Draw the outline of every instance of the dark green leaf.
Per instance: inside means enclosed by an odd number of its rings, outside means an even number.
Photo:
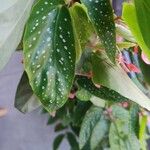
[[[78,76],[77,79],[77,83],[83,88],[89,92],[93,95],[94,95],[102,99],[112,101],[119,102],[124,101],[128,101],[128,99],[122,96],[118,93],[106,87],[102,86],[99,88],[94,85],[91,79],[89,79],[86,77],[82,76]]]
[[[67,134],[67,138],[71,148],[71,150],[79,150],[79,146],[75,136],[73,133],[69,132]]]
[[[85,147],[86,145],[89,150],[90,148],[89,142],[91,135],[91,134],[96,124],[100,119],[103,111],[101,108],[97,107],[91,107],[87,112],[83,121],[82,124],[79,137],[79,145],[80,149],[86,148]]]
[[[98,34],[101,39],[104,46],[107,54],[109,58],[110,58],[113,63],[115,63],[116,49],[116,43],[115,26],[113,17],[113,13],[111,5],[109,0],[81,0],[82,3],[87,7],[88,11],[88,13],[93,24]]]
[[[55,139],[53,143],[53,150],[58,150],[59,147],[64,137],[64,134],[59,134],[61,135],[58,135]]]
[[[72,84],[74,78],[75,66],[75,60],[76,56],[75,51],[75,42],[73,34],[73,29],[70,15],[69,11],[67,7],[60,4],[64,4],[63,0],[56,1],[54,0],[47,1],[39,0],[33,8],[31,15],[26,28],[24,39],[24,59],[25,69],[29,77],[29,80],[33,90],[40,99],[42,104],[48,111],[52,112],[58,109],[64,105],[67,100]]]
[[[19,84],[17,90],[15,98],[15,104],[14,104],[16,108],[20,111],[24,113],[30,112],[39,107],[40,105],[41,107],[41,104],[37,97],[34,95],[31,87],[29,84],[29,81],[26,73],[24,72],[21,79]]]
[[[72,118],[73,116],[73,125],[78,126],[80,126],[82,122],[85,115],[85,114],[89,108],[90,108],[91,104],[90,102],[82,102],[78,101],[76,107],[74,108],[74,112]]]

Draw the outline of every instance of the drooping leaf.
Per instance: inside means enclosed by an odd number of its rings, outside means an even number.
[[[71,132],[67,132],[67,139],[69,143],[71,148],[69,149],[72,150],[79,150],[79,146],[77,140],[76,141],[76,136],[72,133]]]
[[[130,125],[130,116],[128,111],[121,107],[116,105],[112,106],[112,112],[113,122],[111,123],[109,135],[109,139],[111,150],[140,150],[140,145],[138,140],[133,131],[131,131]]]
[[[128,99],[133,101],[140,105],[141,106],[149,110],[150,110],[150,99],[138,88],[128,76],[124,70],[118,65],[114,66],[105,56],[105,54],[101,53],[93,53],[92,57],[93,75],[93,80],[95,84],[99,84],[109,88],[117,92]],[[95,63],[96,65],[98,67],[95,67]]]
[[[61,135],[58,135],[55,139],[53,143],[53,150],[58,150],[61,143],[64,137],[64,134],[59,134]]]
[[[89,139],[90,141],[91,134],[97,122],[100,120],[101,116],[101,115],[103,111],[101,108],[97,107],[91,107],[87,112],[83,121],[81,127],[79,138],[79,145],[80,149],[86,149],[86,150],[90,149],[90,144]]]
[[[15,104],[14,104],[16,108],[20,111],[24,113],[30,112],[39,107],[40,105],[41,107],[41,104],[39,100],[34,94],[30,85],[29,86],[29,81],[26,73],[24,72],[21,79],[19,84],[17,90],[15,98]]]
[[[94,31],[93,27],[88,17],[86,9],[84,5],[79,3],[75,3],[71,8],[70,6],[70,11],[72,18],[74,27],[74,31],[76,35],[76,43],[80,45],[80,46],[76,47],[79,49],[77,50],[79,54],[77,54],[80,59],[81,51],[82,53],[81,49],[84,50],[86,44],[91,35]]]
[[[1,1],[0,8],[0,70],[7,64],[12,54],[15,50],[19,44],[23,33],[25,24],[29,16],[30,11],[34,0],[8,0],[6,1]]]
[[[110,89],[106,87],[102,86],[100,88],[95,86],[91,79],[89,79],[86,77],[82,76],[78,76],[77,79],[77,83],[83,88],[89,92],[93,95],[102,99],[116,102],[128,101],[128,99],[122,96],[118,93],[113,90]]]
[[[30,83],[34,92],[40,99],[42,104],[48,111],[52,112],[63,106],[67,100],[72,84],[74,78],[76,53],[75,52],[75,42],[73,34],[73,29],[72,25],[71,18],[68,8],[64,5],[64,1],[62,0],[56,1],[52,0],[48,1],[39,0],[33,9],[29,20],[26,29],[24,39],[24,55],[25,69],[28,73]]]
[[[123,8],[123,18],[126,23],[129,27],[135,39],[143,51],[147,56],[149,59],[150,57],[150,51],[148,46],[150,46],[146,44],[148,43],[145,43],[145,40],[142,34],[142,32],[143,32],[139,26],[139,23],[140,19],[139,22],[136,15],[136,11],[135,5],[132,3],[124,3]],[[142,13],[143,16],[143,14],[144,13],[140,12],[143,11],[143,8],[141,11],[140,10],[137,10],[138,11],[140,11],[138,13]],[[145,27],[144,25],[143,27],[148,28],[149,28],[149,27],[148,23]],[[147,20],[147,19],[145,16],[143,19]],[[140,23],[141,24],[140,26],[143,25],[143,22]],[[147,32],[146,34],[148,34]],[[147,39],[147,36],[146,37]]]
[[[111,5],[109,0],[81,0],[81,1],[87,8],[89,16],[99,36],[103,43],[107,54],[110,59],[113,63],[115,63],[116,49],[116,43],[115,26],[113,17],[113,13]]]

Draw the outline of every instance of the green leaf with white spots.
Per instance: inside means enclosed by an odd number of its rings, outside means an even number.
[[[32,12],[25,31],[24,42],[23,47],[24,45],[24,63],[25,69],[28,75],[30,83],[34,92],[39,98],[44,107],[49,111],[52,112],[58,109],[64,105],[68,98],[69,93],[74,79],[75,67],[75,60],[76,56],[75,47],[75,42],[73,34],[73,29],[70,14],[68,8],[64,4],[63,0],[58,1],[52,0],[47,1],[45,0],[39,0],[33,8]]]
[[[88,13],[93,24],[100,38],[101,39],[104,46],[107,54],[110,59],[113,63],[115,63],[116,49],[116,41],[115,26],[113,17],[113,13],[111,5],[109,0],[81,0],[82,3],[87,7]]]
[[[91,23],[87,14],[87,13],[86,9],[84,5],[79,3],[75,3],[71,8],[70,6],[70,14],[71,14],[74,26],[74,31],[76,35],[76,43],[80,46],[76,47],[79,49],[77,49],[79,57],[78,55],[79,59],[80,58],[82,50],[84,50],[89,38],[90,38],[91,34],[94,33],[93,25]]]
[[[106,87],[102,86],[99,88],[95,86],[91,79],[86,78],[88,77],[81,76],[77,76],[77,81],[78,85],[85,89],[86,90],[93,95],[102,99],[110,101],[119,102],[128,101],[128,99],[122,96],[118,93],[117,92]]]
[[[14,104],[17,109],[23,113],[31,112],[32,111],[41,106],[41,104],[39,100],[34,94],[30,85],[29,86],[29,81],[26,73],[24,72],[17,88],[17,90],[15,98],[15,104]]]

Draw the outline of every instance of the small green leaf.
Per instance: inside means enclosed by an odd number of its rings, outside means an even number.
[[[110,59],[113,63],[115,63],[116,49],[116,41],[115,26],[113,17],[113,13],[111,5],[109,0],[81,0],[82,3],[87,7],[88,13],[93,24],[99,36],[103,43],[107,54]]]
[[[20,111],[24,113],[30,112],[39,107],[40,105],[41,107],[41,104],[39,100],[33,93],[31,86],[29,85],[29,81],[26,73],[24,72],[18,86],[15,98],[15,104],[14,104],[16,108]]]
[[[55,139],[53,143],[53,150],[59,150],[59,147],[64,137],[64,134],[59,134],[61,135],[58,135]]]
[[[64,105],[68,98],[69,93],[74,79],[75,67],[75,60],[76,56],[75,47],[75,42],[73,34],[73,28],[69,11],[66,5],[61,5],[65,2],[62,0],[57,1],[53,0],[47,1],[39,0],[33,8],[32,12],[25,31],[24,42],[24,59],[25,69],[29,77],[30,83],[34,92],[39,98],[44,107],[49,111],[52,112],[58,109]]]
[[[82,88],[81,88],[76,92],[76,96],[79,100],[84,101],[89,101],[91,97],[91,94],[86,90]]]
[[[150,51],[148,46],[146,42],[145,44],[144,38],[142,34],[143,30],[142,32],[140,27],[139,28],[139,23],[140,19],[138,22],[138,19],[136,15],[136,9],[134,4],[130,3],[124,3],[123,8],[123,18],[126,23],[129,27],[135,39],[143,51],[147,56],[149,59],[150,57]],[[141,11],[139,8],[138,12],[139,11],[138,13],[142,13],[143,16],[143,8]],[[146,28],[148,27],[149,29],[149,25],[147,24],[146,25],[146,26],[144,25],[143,27]],[[143,17],[144,20],[145,18],[146,22],[147,23],[148,20],[147,21],[147,17]],[[142,23],[141,21],[140,26],[144,24],[143,23],[143,21]],[[148,35],[149,38],[149,32],[145,33]],[[149,14],[145,15],[147,16]],[[149,11],[148,8],[147,10]],[[140,0],[136,0],[138,1]],[[145,24],[145,21],[144,23]],[[147,39],[147,36],[146,37]]]
[[[77,83],[83,88],[89,92],[93,95],[102,99],[116,102],[128,101],[128,99],[122,96],[118,93],[106,87],[102,86],[99,88],[94,85],[91,79],[89,79],[86,77],[82,76],[78,76],[77,79]]]
[[[75,136],[73,133],[69,132],[67,132],[67,138],[71,148],[70,150],[79,150],[79,146]]]

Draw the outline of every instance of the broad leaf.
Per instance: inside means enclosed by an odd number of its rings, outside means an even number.
[[[34,7],[26,28],[24,39],[24,55],[25,69],[29,77],[29,80],[33,90],[40,99],[43,105],[47,110],[51,112],[56,110],[64,105],[67,100],[72,84],[74,78],[76,53],[75,52],[75,42],[73,34],[73,29],[70,14],[68,8],[64,4],[63,0],[56,1],[54,0],[47,1],[39,0]]]
[[[81,49],[84,50],[89,38],[90,38],[91,35],[94,31],[93,27],[88,17],[85,6],[79,3],[75,3],[71,8],[70,6],[70,14],[71,14],[74,26],[74,30],[76,37],[76,43],[80,45],[81,46],[77,46],[78,50],[77,48],[78,54],[76,55],[80,55],[78,57],[79,59],[82,51],[81,50]]]
[[[81,127],[79,138],[79,145],[80,149],[86,149],[86,150],[90,149],[89,141],[91,136],[91,134],[97,122],[100,120],[101,116],[101,115],[103,111],[101,108],[97,107],[91,107],[86,114],[82,124]]]
[[[83,88],[93,95],[102,99],[116,102],[128,101],[128,99],[122,96],[118,93],[117,92],[106,87],[102,86],[99,88],[95,86],[91,79],[86,78],[88,77],[78,76],[77,79],[77,83]]]
[[[24,26],[29,16],[30,11],[34,0],[8,0],[6,1],[0,0],[0,70],[7,64],[12,54],[15,50],[20,42],[21,38],[22,38],[22,34],[24,30]]]
[[[106,55],[101,53],[94,53],[92,56],[93,76],[93,80],[95,84],[99,84],[114,90],[123,96],[137,103],[143,107],[149,110],[150,110],[150,99],[136,86],[128,76],[126,73],[119,65],[115,66],[107,59]],[[96,65],[98,67],[95,67],[95,63]]]
[[[142,34],[143,30],[142,32],[140,26],[139,28],[139,24],[136,14],[136,9],[134,5],[135,4],[129,3],[124,3],[123,8],[123,18],[125,22],[126,22],[130,29],[132,33],[135,38],[135,39],[143,51],[147,56],[149,59],[150,57],[150,51],[148,46],[146,42],[145,44],[144,38]],[[147,18],[145,17],[142,18],[147,20]],[[147,23],[146,28],[148,27],[149,28],[148,24]],[[137,10],[139,11],[140,14],[141,12],[141,10]],[[143,25],[143,22],[139,23]],[[146,27],[144,26],[143,26],[144,28]],[[148,34],[150,33],[145,33]]]
[[[53,143],[53,150],[58,150],[59,147],[65,135],[63,134],[59,134],[61,135],[58,135],[55,139]]]
[[[29,81],[26,73],[24,72],[21,79],[17,89],[15,100],[15,107],[20,111],[24,113],[30,112],[39,107],[40,105],[41,107],[41,104],[39,100],[33,93],[31,86],[29,85]]]
[[[115,26],[113,17],[113,13],[110,2],[109,0],[81,0],[82,3],[87,7],[88,13],[93,24],[101,40],[104,45],[106,52],[108,56],[111,60],[111,61],[115,63],[116,49],[116,43]]]
[[[130,119],[129,112],[123,108],[122,108],[118,106],[113,106],[112,109],[112,114],[114,119],[112,123],[111,124],[109,135],[109,139],[111,148],[111,150],[140,150],[140,145],[137,138],[136,137],[133,131],[130,130]]]

